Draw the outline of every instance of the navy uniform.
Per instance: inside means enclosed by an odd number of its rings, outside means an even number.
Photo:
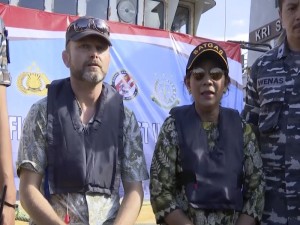
[[[281,45],[271,50],[256,60],[252,67],[251,74],[247,87],[247,91],[246,102],[243,115],[247,122],[254,124],[258,129],[259,141],[261,149],[264,169],[266,180],[265,207],[262,220],[262,224],[274,225],[283,224],[300,224],[300,52],[294,52],[290,51],[285,40]]]
[[[7,31],[5,28],[5,26],[2,18],[0,18],[0,85],[9,86],[10,86],[11,82],[11,78],[9,73],[7,69],[7,66],[9,61],[8,46]]]

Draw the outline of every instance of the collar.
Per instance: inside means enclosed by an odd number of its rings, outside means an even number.
[[[287,58],[286,57],[291,54],[291,51],[288,44],[286,36],[285,38],[281,45],[279,45],[277,53],[277,59]]]

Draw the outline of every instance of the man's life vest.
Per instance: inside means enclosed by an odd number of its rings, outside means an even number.
[[[118,157],[123,151],[123,131],[124,109],[122,97],[111,87],[104,83],[101,94],[96,105],[96,111],[92,122],[86,125],[81,122],[78,104],[70,84],[70,79],[68,78],[52,82],[48,89],[47,108],[47,148],[46,152],[48,164],[47,171],[48,182],[52,193],[48,194],[72,193],[77,192],[82,193],[93,192],[111,195],[112,191],[118,187],[119,183],[115,180],[116,174]]]
[[[241,211],[243,206],[242,184],[243,164],[244,155],[243,146],[243,133],[242,122],[238,112],[235,110],[221,107],[218,123],[219,137],[214,149],[208,152],[208,139],[206,133],[201,124],[201,120],[197,113],[194,105],[183,106],[174,108],[169,112],[175,119],[175,124],[179,139],[179,154],[181,159],[183,172],[178,173],[179,186],[184,186],[188,201],[198,208],[205,209],[214,209],[219,210],[228,209]]]

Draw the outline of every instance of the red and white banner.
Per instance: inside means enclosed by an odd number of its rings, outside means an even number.
[[[161,30],[115,22],[110,22],[112,45],[111,51],[112,57],[109,71],[105,79],[107,83],[115,85],[124,97],[125,105],[134,111],[138,120],[143,138],[144,151],[149,169],[155,144],[161,125],[172,107],[191,103],[191,98],[187,92],[183,82],[185,73],[185,69],[189,54],[195,46],[202,42],[211,40],[188,35]],[[68,71],[65,67],[61,58],[61,53],[65,47],[65,31],[68,25],[77,17],[0,4],[0,14],[3,19],[8,30],[11,63],[8,68],[12,76],[12,85],[8,90],[8,99],[9,115],[14,161],[17,157],[18,147],[22,129],[22,123],[31,105],[41,98],[45,97],[47,92],[46,85],[53,80],[70,76]],[[222,105],[240,110],[243,106],[241,55],[240,45],[233,43],[214,41],[223,47],[227,54],[229,63],[231,82],[229,91],[222,100]],[[144,183],[145,199],[149,198],[148,182]],[[16,175],[16,182],[18,186],[18,179]]]

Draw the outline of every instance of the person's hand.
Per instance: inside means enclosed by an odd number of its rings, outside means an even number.
[[[238,219],[236,223],[236,225],[256,225],[258,224],[256,220],[254,218],[250,216],[245,214],[241,214]]]
[[[4,206],[2,216],[2,220],[0,224],[3,225],[15,225],[15,209],[11,207]]]

